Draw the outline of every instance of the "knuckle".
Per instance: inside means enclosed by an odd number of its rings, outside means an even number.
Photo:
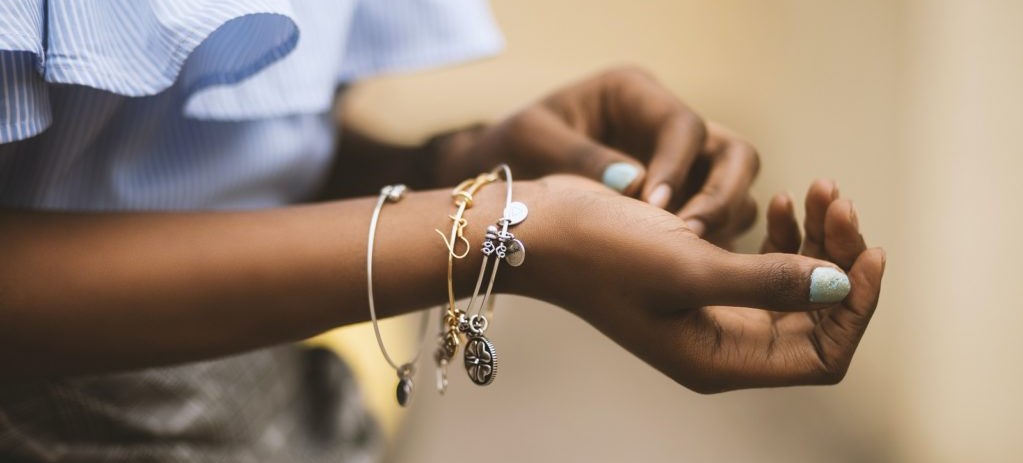
[[[572,149],[568,155],[569,163],[568,168],[574,172],[588,172],[597,175],[602,174],[606,163],[600,154],[600,150],[597,145],[590,143],[580,143]]]
[[[694,138],[698,140],[706,140],[708,133],[708,128],[706,122],[696,113],[690,110],[686,109],[681,112],[677,115],[680,125]]]
[[[739,139],[732,142],[735,147],[734,151],[746,167],[755,175],[759,173],[761,165],[760,155],[756,147],[744,140]]]
[[[709,226],[720,226],[726,223],[728,219],[727,203],[715,188],[707,187],[700,195],[701,206],[696,216],[702,220]]]
[[[803,298],[802,292],[803,286],[801,270],[797,264],[784,260],[779,261],[771,261],[763,264],[760,270],[764,277],[760,279],[760,284],[757,290],[765,300],[773,300],[780,305],[784,306],[801,302]]]
[[[505,130],[513,135],[520,135],[529,134],[536,126],[541,117],[540,113],[542,110],[534,106],[522,110],[510,117],[505,123]]]
[[[743,203],[739,212],[739,216],[737,228],[737,231],[744,232],[750,229],[756,221],[757,217],[758,206],[756,202],[752,197],[748,197]]]
[[[820,384],[825,385],[836,385],[842,382],[846,377],[848,370],[848,366],[827,366],[822,369],[820,376]]]
[[[528,135],[535,130],[538,123],[540,122],[542,109],[536,106],[531,106],[517,112],[505,121],[504,126],[504,130],[509,134],[517,137]]]

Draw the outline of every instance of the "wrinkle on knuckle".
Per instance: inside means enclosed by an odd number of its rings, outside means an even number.
[[[781,305],[787,305],[791,303],[799,302],[803,299],[802,294],[802,280],[794,276],[800,274],[800,268],[794,263],[787,261],[772,261],[761,265],[760,273],[765,277],[760,279],[760,283],[756,288],[759,295],[768,300],[772,300]]]
[[[819,374],[819,384],[826,385],[836,385],[842,382],[846,377],[848,370],[848,364],[844,364],[836,365],[828,363],[824,367]]]

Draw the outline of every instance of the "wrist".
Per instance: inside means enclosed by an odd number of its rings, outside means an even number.
[[[568,257],[564,237],[572,235],[571,228],[576,221],[560,220],[568,217],[563,198],[549,194],[550,188],[545,180],[532,181],[514,181],[513,200],[525,204],[528,209],[527,219],[508,230],[524,245],[526,258],[522,266],[512,268],[504,262],[495,283],[495,292],[513,294],[544,300],[552,301],[556,296],[551,287],[558,268],[564,265],[564,259]],[[473,244],[474,264],[464,266],[471,275],[473,285],[482,258],[479,248],[488,226],[495,225],[502,214],[505,201],[505,192],[503,184],[495,184],[480,191],[475,202],[476,206],[468,212],[470,238]]]

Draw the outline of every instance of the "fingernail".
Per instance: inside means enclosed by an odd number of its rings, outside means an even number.
[[[809,296],[810,302],[819,303],[833,303],[842,301],[848,294],[851,288],[849,280],[846,274],[836,268],[828,267],[818,267],[812,270]]]
[[[688,228],[694,232],[697,236],[702,236],[706,229],[705,224],[701,221],[697,219],[687,219],[685,222]]]
[[[668,204],[671,198],[672,188],[667,184],[661,184],[652,191],[647,202],[652,205],[658,208],[665,208]]]
[[[609,165],[605,170],[602,177],[603,184],[619,192],[623,192],[633,181],[637,176],[639,172],[636,166],[625,162],[619,162]]]

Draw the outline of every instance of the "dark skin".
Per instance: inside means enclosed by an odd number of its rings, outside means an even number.
[[[697,235],[723,246],[751,227],[756,217],[756,204],[748,191],[759,170],[759,156],[753,146],[725,127],[705,121],[644,70],[629,66],[609,70],[564,87],[493,126],[476,126],[444,134],[421,147],[405,147],[384,143],[353,130],[347,131],[338,150],[347,156],[337,166],[326,197],[346,197],[373,193],[381,184],[400,181],[410,185],[451,185],[504,161],[510,165],[518,178],[529,179],[557,173],[572,173],[599,181],[608,166],[620,161],[635,165],[640,173],[621,193],[676,212]]]
[[[332,197],[373,194],[380,184],[401,181],[420,187],[446,186],[482,170],[478,164],[506,161],[525,176],[542,176],[536,181],[516,181],[515,197],[530,206],[529,219],[514,230],[530,251],[527,265],[501,273],[496,290],[546,300],[574,312],[630,351],[685,386],[701,392],[768,386],[832,383],[842,378],[878,300],[884,252],[864,247],[850,205],[825,181],[814,185],[807,197],[806,237],[801,241],[789,200],[775,198],[769,210],[765,255],[734,255],[701,238],[728,241],[751,224],[748,187],[756,173],[757,159],[752,148],[721,127],[703,122],[643,72],[628,69],[608,72],[567,88],[495,126],[455,132],[421,148],[392,147],[351,131],[344,136],[338,172],[350,173],[329,185]],[[359,198],[257,211],[174,213],[52,213],[0,210],[0,365],[0,378],[11,380],[43,376],[106,372],[204,359],[299,339],[341,325],[365,320],[365,235],[374,198]],[[452,207],[447,189],[415,192],[386,211],[377,239],[377,304],[386,315],[398,314],[442,302],[447,251],[432,229],[446,229]],[[811,303],[808,299],[811,272],[818,267],[844,268],[852,281],[852,292],[840,303]],[[493,187],[482,190],[468,215],[467,235],[476,243],[500,213],[503,191]],[[582,176],[548,175],[566,171],[596,179],[613,162],[632,162],[645,169],[621,194]],[[481,256],[474,252],[456,267],[456,288],[463,297],[471,287]],[[653,193],[664,183],[674,192],[663,202]]]

